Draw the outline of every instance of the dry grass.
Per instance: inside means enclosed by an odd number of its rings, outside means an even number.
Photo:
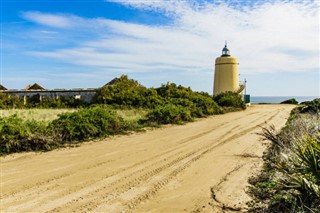
[[[0,117],[6,117],[15,114],[17,114],[18,117],[23,119],[24,120],[31,120],[44,121],[48,122],[53,120],[57,118],[59,114],[67,112],[72,112],[76,110],[74,109],[10,109],[8,110],[0,110]]]
[[[0,110],[0,117],[6,117],[15,114],[20,118],[24,120],[31,120],[44,121],[48,122],[53,120],[57,118],[59,114],[67,112],[73,112],[77,110],[75,109],[10,109],[8,110]],[[141,119],[146,117],[148,110],[142,109],[123,109],[119,110],[116,110],[117,114],[123,118],[128,121],[132,121]]]
[[[117,114],[123,118],[124,120],[131,121],[137,121],[137,120],[146,118],[146,116],[149,111],[145,109],[122,109],[120,110],[116,110]]]

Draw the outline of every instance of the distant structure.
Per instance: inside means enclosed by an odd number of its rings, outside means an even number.
[[[7,88],[0,84],[0,91],[4,91],[8,89]]]
[[[14,89],[8,89],[2,85],[0,83],[0,93],[2,93],[6,94],[10,96],[17,96],[21,98],[23,98],[25,106],[28,103],[29,99],[35,96],[39,97],[40,102],[47,98],[52,99],[68,98],[72,98],[83,101],[84,102],[90,103],[97,92],[97,88],[84,88],[62,89],[46,89],[39,84],[37,83],[33,83],[35,84],[30,84],[25,87],[25,88],[20,90]],[[111,85],[115,83],[120,79],[116,78],[115,78],[109,82],[103,86]]]
[[[43,87],[36,83],[32,84],[34,85],[28,84],[30,85],[26,86],[24,90],[45,90]]]
[[[222,55],[215,60],[214,86],[213,94],[216,95],[223,92],[230,91],[238,93],[240,93],[244,90],[245,86],[245,84],[240,84],[239,79],[238,66],[239,62],[238,64],[237,58],[231,56],[228,48],[226,43],[222,51]]]
[[[24,99],[24,104],[27,104],[30,97],[37,96],[39,97],[39,101],[41,101],[46,98],[56,99],[60,99],[61,97],[66,98],[72,98],[81,100],[85,102],[91,102],[91,101],[93,97],[96,93],[97,88],[85,88],[63,89],[53,89],[49,90],[36,83],[28,85],[24,88],[26,89],[18,90],[10,89],[8,90],[7,88],[0,84],[0,92],[7,94],[10,96],[19,96],[19,97]]]

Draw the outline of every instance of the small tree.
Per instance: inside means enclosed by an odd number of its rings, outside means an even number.
[[[145,99],[144,95],[145,95],[147,89],[136,81],[128,78],[125,74],[120,77],[113,80],[104,86],[98,89],[96,94],[94,98],[94,102],[97,103],[109,104],[116,105],[127,106],[140,107],[144,105]]]

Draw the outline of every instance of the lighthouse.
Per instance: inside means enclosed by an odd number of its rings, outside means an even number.
[[[231,56],[231,55],[226,43],[224,47],[222,50],[222,55],[215,60],[214,86],[213,94],[216,95],[225,92],[230,91],[238,93],[242,92],[245,86],[244,85],[240,85],[239,81],[238,64],[237,58]]]

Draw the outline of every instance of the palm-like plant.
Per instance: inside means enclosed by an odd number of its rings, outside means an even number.
[[[291,167],[293,171],[290,176],[293,181],[304,191],[310,192],[317,197],[320,198],[320,144],[314,137],[307,136],[304,140],[299,143],[294,143],[292,149],[292,157],[289,158],[289,162],[292,166]]]

